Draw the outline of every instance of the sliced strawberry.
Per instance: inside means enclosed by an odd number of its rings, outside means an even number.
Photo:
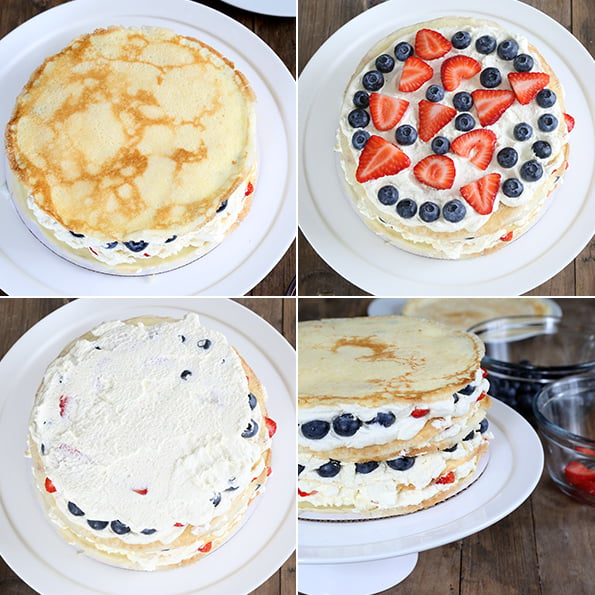
[[[575,450],[584,454],[595,456],[595,450],[585,447],[580,446],[575,448]]]
[[[301,490],[298,487],[298,495],[301,497],[307,497],[317,493],[319,493],[315,490],[311,492],[305,492]]]
[[[454,108],[438,103],[431,102],[423,98],[419,103],[418,108],[419,130],[419,138],[425,142],[428,142],[440,130],[453,119],[457,112]]]
[[[148,489],[146,488],[142,488],[144,489],[133,489],[134,492],[140,495],[145,495],[148,493]]]
[[[540,90],[544,88],[549,84],[550,78],[549,74],[538,72],[515,72],[507,74],[511,86],[516,97],[519,102],[524,105],[530,103]]]
[[[212,547],[212,542],[209,542],[198,548],[198,551],[205,553],[211,551]]]
[[[564,119],[566,123],[568,131],[569,133],[573,130],[575,123],[575,119],[570,114],[564,113]]]
[[[595,469],[591,469],[578,461],[572,461],[567,464],[564,470],[565,479],[571,484],[581,490],[591,495],[595,495]]]
[[[272,467],[268,466],[270,467],[267,467],[266,471],[266,475],[267,477],[271,475],[272,473]]]
[[[507,242],[512,240],[513,236],[513,232],[511,230],[504,235],[499,238],[502,241]]]
[[[477,397],[476,402],[478,402],[485,398],[487,395],[487,393],[483,392],[482,392],[478,398]]]
[[[276,432],[277,428],[277,425],[275,421],[270,418],[266,417],[265,418],[265,422],[268,432],[269,437],[272,438]]]
[[[412,92],[418,89],[427,81],[431,79],[433,75],[433,68],[415,56],[410,56],[404,63],[398,89],[403,92]]]
[[[451,471],[441,476],[434,482],[437,484],[449,484],[454,482],[455,480],[455,476],[453,471]]]
[[[415,53],[421,58],[425,60],[432,60],[444,56],[452,48],[452,44],[448,39],[438,32],[430,29],[422,29],[417,32],[414,45]]]
[[[183,524],[178,522],[174,524],[174,527],[182,527],[185,525]]]
[[[511,105],[515,101],[515,96],[513,92],[508,90],[474,90],[472,95],[481,125],[485,126],[494,124]]]
[[[378,93],[371,93],[369,103],[372,120],[376,129],[383,131],[389,130],[395,126],[400,121],[410,102],[398,98]]]
[[[248,196],[253,193],[254,189],[254,187],[252,183],[250,182],[249,181],[245,192],[245,196]]]
[[[447,59],[442,63],[441,70],[441,77],[445,90],[449,91],[453,91],[458,87],[462,80],[471,78],[481,71],[481,64],[476,60],[468,56],[462,55],[457,55]]]
[[[428,414],[430,410],[428,409],[415,409],[411,412],[411,416],[415,418],[420,418]]]
[[[59,399],[59,407],[60,415],[62,418],[65,414],[66,407],[68,402],[68,396],[62,395],[61,395]]]
[[[448,189],[452,187],[455,177],[456,172],[454,162],[448,156],[432,154],[421,160],[414,168],[414,175],[419,181],[431,187],[438,189]]]
[[[481,170],[485,170],[491,161],[497,139],[496,135],[493,131],[486,129],[476,129],[461,135],[453,140],[451,144],[451,148],[454,153],[462,157],[466,157]]]
[[[473,208],[478,214],[486,215],[492,212],[493,204],[499,188],[501,174],[491,173],[475,181],[460,188],[460,192],[465,199]]]
[[[356,179],[361,183],[374,179],[389,175],[393,175],[408,167],[411,163],[409,157],[395,145],[378,136],[372,135],[366,144],[360,155],[358,167],[356,173]]]
[[[44,485],[47,492],[49,493],[53,493],[57,491],[55,487],[50,479],[46,477]]]

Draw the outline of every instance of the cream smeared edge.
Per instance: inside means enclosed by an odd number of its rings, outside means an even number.
[[[85,532],[91,531],[86,520],[120,521],[131,528],[131,532],[118,536],[109,527],[92,533],[95,538],[117,539],[126,544],[171,543],[191,524],[196,535],[206,532],[214,518],[230,512],[235,516],[234,505],[264,469],[266,464],[263,454],[270,444],[260,403],[250,410],[248,383],[240,359],[221,333],[204,327],[196,314],[188,314],[185,319],[148,326],[117,321],[102,324],[92,331],[93,340],[79,339],[48,367],[39,390],[31,417],[30,440],[41,454],[44,470],[56,488],[54,495],[58,509]],[[253,419],[258,423],[259,433],[250,439],[241,436]],[[68,511],[68,502],[72,502],[86,514],[78,517]],[[124,553],[107,541],[99,549]],[[181,549],[168,555],[181,559]],[[145,529],[157,530],[148,536],[140,532]],[[221,496],[219,504],[214,507],[213,498]],[[52,520],[64,526],[54,513]]]
[[[527,106],[515,101],[494,125],[481,127],[473,106],[470,111],[476,122],[475,130],[482,128],[493,130],[497,139],[490,165],[483,171],[471,164],[468,159],[449,151],[446,155],[453,160],[456,170],[455,182],[450,190],[438,190],[422,184],[414,176],[413,167],[423,158],[433,153],[429,142],[425,143],[418,139],[413,145],[400,147],[411,158],[411,166],[395,175],[383,177],[363,183],[356,182],[354,175],[361,152],[352,147],[351,138],[356,129],[348,125],[348,115],[355,107],[351,101],[356,90],[365,90],[361,83],[362,76],[368,71],[376,69],[374,62],[378,55],[387,53],[394,57],[393,50],[395,43],[391,43],[379,50],[363,68],[354,76],[346,90],[340,117],[338,139],[344,138],[343,146],[348,147],[348,155],[342,154],[341,163],[349,184],[352,188],[357,210],[366,218],[377,220],[382,217],[384,225],[396,224],[403,236],[412,241],[420,241],[414,228],[424,227],[438,233],[466,230],[473,234],[486,224],[491,215],[480,215],[465,200],[458,189],[494,171],[501,174],[501,183],[508,178],[520,178],[520,168],[524,162],[535,159],[543,166],[543,177],[536,182],[523,182],[524,192],[517,198],[506,197],[500,189],[493,204],[493,213],[497,212],[500,203],[513,207],[527,204],[538,194],[543,193],[543,186],[564,161],[563,145],[567,142],[564,118],[559,99],[551,108],[540,108],[534,99]],[[480,54],[475,48],[475,40],[482,35],[490,35],[500,42],[506,39],[514,39],[519,45],[519,53],[529,53],[534,60],[533,72],[543,72],[543,66],[538,56],[530,51],[528,41],[522,36],[510,34],[488,24],[476,26],[444,27],[439,30],[449,40],[456,31],[468,31],[472,37],[472,44],[464,50],[451,49],[444,57],[426,62],[433,68],[434,76],[415,92],[404,93],[397,90],[404,62],[396,60],[393,71],[384,75],[385,84],[377,93],[385,93],[407,100],[410,104],[398,125],[409,124],[418,129],[417,115],[419,102],[424,99],[427,88],[433,84],[441,85],[440,66],[445,59],[457,55],[467,55],[481,63],[483,69],[496,66],[502,74],[502,82],[495,90],[511,90],[506,74],[514,71],[513,62],[500,59],[495,51],[488,55]],[[399,198],[413,198],[419,206],[422,202],[431,201],[442,207],[448,201],[456,198],[466,205],[466,215],[459,223],[452,223],[441,217],[434,222],[426,223],[417,214],[409,220],[398,216],[394,206],[384,206],[377,200],[378,189],[388,184],[394,185],[399,190]],[[452,107],[452,98],[457,92],[483,89],[478,75],[463,81],[454,92],[445,91],[445,98],[438,103]],[[518,152],[518,162],[513,168],[502,168],[495,157],[503,147],[512,147]],[[546,113],[553,113],[559,121],[558,128],[549,133],[541,132],[537,124],[538,117]],[[530,146],[537,140],[546,140],[552,146],[552,156],[548,159],[537,159]],[[520,142],[514,138],[513,127],[520,122],[528,122],[533,127],[533,135],[529,140]],[[465,133],[455,129],[455,117],[436,134],[451,140]],[[371,120],[365,130],[399,146],[394,137],[395,130],[377,131]],[[453,242],[425,237],[425,241],[446,252],[454,250]],[[518,217],[514,224],[524,226],[534,214],[532,209],[519,209]],[[478,242],[474,250],[483,249],[494,242],[491,236],[481,244],[481,238],[472,238]],[[393,41],[406,41],[414,46],[415,32]],[[337,151],[342,152],[341,144],[337,144]]]
[[[419,402],[400,406],[391,405],[375,408],[368,408],[350,404],[343,407],[317,407],[300,409],[298,415],[299,426],[309,421],[320,420],[330,423],[331,427],[327,435],[321,439],[308,439],[298,429],[298,444],[319,452],[327,451],[342,447],[353,448],[361,448],[377,444],[383,444],[396,440],[408,440],[417,435],[430,418],[437,429],[444,428],[443,437],[455,435],[463,429],[453,418],[466,415],[477,408],[476,403],[478,398],[489,390],[489,382],[483,376],[483,372],[480,368],[475,375],[473,392],[469,395],[457,394],[459,398],[456,404],[452,396],[444,400],[431,402],[424,404]],[[350,413],[364,422],[354,435],[347,437],[337,435],[332,428],[332,419],[346,413]],[[364,423],[373,419],[379,412],[392,413],[395,417],[395,422],[388,428],[377,423],[371,424]],[[428,414],[418,418],[410,416],[414,409],[429,409]]]

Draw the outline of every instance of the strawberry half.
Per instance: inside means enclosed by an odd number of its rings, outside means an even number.
[[[372,135],[366,144],[360,155],[356,176],[357,181],[361,183],[374,179],[389,175],[393,175],[408,167],[411,163],[409,157],[395,145],[376,135]]]
[[[378,93],[371,93],[369,101],[369,107],[373,123],[377,130],[386,131],[394,127],[401,119],[409,105],[409,101]]]
[[[578,461],[572,461],[567,464],[564,470],[565,479],[571,484],[580,490],[591,495],[595,495],[595,469],[591,469]]]
[[[277,430],[277,426],[276,422],[272,419],[267,417],[265,417],[265,422],[267,429],[269,438],[273,437]]]
[[[457,112],[454,108],[438,103],[434,103],[424,99],[419,102],[418,109],[419,129],[418,133],[421,140],[428,142],[440,130],[454,118]]]
[[[488,166],[492,158],[497,138],[493,131],[486,129],[477,129],[461,135],[452,141],[451,148],[454,153],[462,157],[466,157],[481,170],[485,170]]]
[[[575,125],[575,118],[570,115],[566,113],[564,113],[564,119],[567,126],[568,132],[572,131]]]
[[[462,55],[457,55],[447,59],[442,63],[441,70],[441,77],[444,88],[448,91],[453,91],[458,87],[462,80],[471,78],[481,71],[481,64],[476,60],[468,56]]]
[[[506,90],[476,90],[471,92],[481,125],[485,126],[494,124],[511,105],[515,99],[515,95],[512,91]]]
[[[414,168],[414,175],[420,182],[437,189],[450,189],[454,181],[456,172],[454,162],[448,156],[432,154],[421,160]]]
[[[513,91],[519,103],[525,105],[531,102],[540,90],[544,88],[549,84],[550,78],[549,74],[537,72],[514,72],[508,74],[508,78]]]
[[[581,452],[581,453],[593,456],[595,456],[595,450],[594,450],[587,447],[578,446],[580,447],[576,447],[576,451]]]
[[[49,493],[53,493],[57,491],[51,480],[47,477],[45,479],[44,486],[47,492]]]
[[[473,208],[478,214],[486,215],[492,212],[494,201],[499,188],[501,174],[491,173],[475,181],[460,188],[460,192],[465,199]]]
[[[433,68],[415,56],[411,56],[404,62],[398,89],[403,92],[412,92],[418,89],[427,81],[431,79],[433,75]]]
[[[417,32],[414,45],[414,51],[419,57],[425,60],[432,60],[444,56],[452,48],[452,44],[448,39],[438,32],[430,29],[422,29]]]

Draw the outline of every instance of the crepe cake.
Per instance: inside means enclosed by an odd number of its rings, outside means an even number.
[[[558,184],[568,164],[568,135],[575,122],[566,112],[563,89],[557,76],[542,55],[527,39],[491,21],[450,16],[402,28],[382,39],[362,58],[347,86],[340,111],[337,144],[349,197],[357,213],[373,231],[396,246],[419,255],[445,259],[457,259],[485,254],[501,249],[529,229],[544,211],[546,200]]]
[[[434,322],[399,316],[332,319],[299,323],[299,382],[298,481],[299,509],[306,512],[357,513],[370,517],[399,515],[429,507],[447,498],[472,478],[491,438],[485,413],[489,406],[488,383],[480,366],[484,346],[476,336]]]
[[[559,315],[560,310],[555,302],[542,298],[519,297],[515,298],[411,298],[404,304],[402,314],[437,321],[462,330],[467,330],[479,323],[496,318],[514,316],[536,316]]]
[[[48,59],[34,72],[17,99],[13,113],[6,129],[6,149],[11,171],[11,188],[22,215],[38,224],[53,248],[66,257],[73,254],[119,272],[133,272],[202,255],[221,242],[248,212],[256,180],[257,163],[254,94],[245,76],[226,58],[203,42],[157,27],[136,28],[112,27],[78,37],[62,50]]]
[[[251,502],[262,492],[271,469],[271,440],[277,425],[267,416],[265,389],[248,365],[221,333],[203,326],[196,314],[190,313],[182,319],[145,318],[106,322],[67,346],[48,367],[36,395],[30,421],[28,453],[32,458],[34,482],[47,514],[64,539],[91,557],[115,566],[149,571],[180,566],[196,561],[222,545],[240,525]]]

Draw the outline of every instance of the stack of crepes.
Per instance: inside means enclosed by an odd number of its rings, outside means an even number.
[[[357,512],[372,517],[398,515],[429,507],[449,497],[473,478],[490,439],[486,412],[490,405],[489,386],[480,365],[485,348],[476,336],[434,322],[399,316],[333,319],[299,323],[299,443],[298,474],[299,506],[302,511]]]

